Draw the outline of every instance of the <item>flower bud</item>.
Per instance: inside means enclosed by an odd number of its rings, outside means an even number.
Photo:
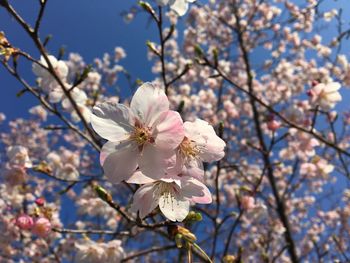
[[[41,217],[36,220],[32,229],[32,233],[40,237],[46,237],[51,231],[52,226],[50,221],[46,218],[45,217]]]
[[[39,206],[44,206],[45,202],[45,199],[41,197],[39,199],[38,197],[35,201],[35,203]]]
[[[34,224],[34,222],[31,216],[24,214],[22,214],[16,218],[15,225],[19,227],[20,229],[24,230],[28,230],[32,228]]]
[[[267,127],[269,130],[274,132],[275,131],[280,128],[280,122],[279,122],[275,120],[272,120],[267,123]]]
[[[226,263],[232,263],[236,262],[236,257],[233,255],[226,255],[225,257],[224,255],[223,262]]]
[[[182,243],[182,235],[178,233],[178,234],[175,235],[175,241],[177,248],[182,248],[183,244]]]

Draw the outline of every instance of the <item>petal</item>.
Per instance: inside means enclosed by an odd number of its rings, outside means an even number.
[[[108,144],[105,148],[105,150],[100,157],[103,162],[103,166],[104,172],[106,176],[109,181],[116,184],[129,179],[133,173],[137,168],[137,161],[139,152],[138,151],[137,146],[132,143],[125,142],[115,146],[115,152],[108,154],[111,150],[112,145]]]
[[[155,182],[155,180],[145,175],[140,171],[135,171],[132,176],[127,180],[127,183],[140,184],[146,184]]]
[[[57,72],[59,77],[62,78],[66,78],[68,74],[68,67],[64,61],[58,61],[55,68]]]
[[[139,211],[139,214],[141,218],[142,219],[154,210],[158,205],[157,199],[155,197],[155,187],[157,187],[153,184],[146,184],[138,189],[135,193],[133,198],[133,202],[131,208],[129,209],[133,212],[135,212]]]
[[[159,199],[159,207],[161,211],[165,217],[172,221],[176,221],[181,222],[185,219],[189,212],[189,205],[190,205],[189,201],[182,198],[177,197],[172,194],[173,195],[167,194],[163,194]]]
[[[139,167],[142,172],[147,176],[156,180],[169,177],[169,175],[173,175],[172,168],[175,164],[175,155],[173,151],[163,151],[158,149],[152,145],[148,144],[144,148],[140,156],[139,163]]]
[[[188,177],[182,177],[182,182],[181,193],[184,197],[188,198],[195,203],[208,204],[212,202],[212,196],[209,190],[203,183],[198,180],[194,178]]]
[[[333,92],[329,94],[327,94],[327,100],[329,100],[331,102],[337,102],[342,100],[342,97],[339,92]]]
[[[56,88],[51,92],[49,94],[49,101],[52,103],[57,103],[62,100],[63,94],[63,93],[62,89]]]
[[[188,9],[188,5],[189,7],[187,0],[176,0],[170,7],[172,10],[176,12],[179,16],[183,16],[187,11]]]
[[[184,165],[182,171],[182,175],[186,176],[193,177],[201,181],[203,181],[204,175],[204,169],[202,161],[197,159],[192,159]]]
[[[226,144],[221,138],[217,136],[213,127],[209,123],[201,119],[197,119],[193,122],[184,122],[185,136],[187,137],[192,141],[193,141],[199,146],[201,150],[200,157],[203,161],[208,162],[216,161],[222,159],[225,154],[224,149]]]
[[[133,126],[134,122],[132,113],[127,107],[122,104],[118,104],[107,102],[94,107],[91,116],[91,122],[92,126],[97,133],[102,137],[108,140],[113,142],[117,142],[125,140],[129,138],[130,134],[133,130]]]
[[[150,83],[145,83],[139,87],[135,93],[130,103],[130,107],[135,116],[138,116],[139,120],[147,126],[150,127],[152,126],[154,122],[159,116],[162,113],[169,110],[169,102],[167,97],[162,89],[157,86]]]
[[[156,122],[155,130],[153,131],[153,135],[155,139],[155,143],[157,147],[164,149],[174,149],[179,146],[182,141],[184,137],[184,133],[183,122],[181,117],[179,113],[174,111],[169,111],[162,113],[159,117]]]
[[[338,91],[341,87],[340,83],[336,82],[331,82],[333,83],[329,83],[326,87],[326,91],[327,93],[329,92],[333,92]]]

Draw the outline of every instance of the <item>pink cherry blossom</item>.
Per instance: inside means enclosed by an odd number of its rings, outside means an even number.
[[[32,228],[34,224],[33,218],[31,216],[24,214],[21,215],[16,218],[15,224],[19,227],[19,228],[24,230],[28,230]]]
[[[160,88],[150,83],[145,83],[137,90],[132,99],[129,108],[121,104],[116,104],[107,102],[94,107],[91,117],[91,122],[94,129],[100,136],[109,141],[102,148],[100,159],[106,175],[111,182],[118,183],[128,178],[136,169],[140,161],[144,163],[144,159],[151,157],[142,153],[150,148],[156,151],[174,150],[181,142],[184,136],[184,132],[182,120],[180,116],[177,112],[169,110],[169,103],[164,91]]]
[[[40,237],[44,237],[48,236],[48,235],[51,231],[52,226],[50,220],[44,217],[39,217],[41,218],[36,219],[32,228],[32,233]]]
[[[197,118],[194,122],[185,122],[184,125],[185,132],[185,136],[179,147],[177,151],[177,157],[180,167],[183,167],[183,174],[194,176],[200,179],[204,176],[203,166],[202,162],[210,162],[217,161],[223,158],[225,154],[224,150],[226,145],[226,144],[221,138],[217,136],[212,126],[207,122]]]

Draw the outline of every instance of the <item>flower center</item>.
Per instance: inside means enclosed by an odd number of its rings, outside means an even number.
[[[180,145],[180,150],[182,154],[186,157],[191,158],[196,158],[200,151],[199,150],[195,143],[187,138],[186,136]]]
[[[141,146],[147,142],[151,142],[152,140],[151,134],[149,129],[144,127],[136,127],[132,135],[131,134],[131,139],[137,142],[138,145]]]

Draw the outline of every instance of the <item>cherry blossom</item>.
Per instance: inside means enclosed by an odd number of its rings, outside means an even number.
[[[91,117],[91,123],[95,131],[102,137],[108,141],[103,147],[100,158],[102,164],[106,175],[111,182],[118,183],[129,178],[132,173],[136,170],[139,162],[145,163],[145,158],[152,158],[142,152],[150,150],[159,151],[174,150],[180,143],[183,139],[184,133],[182,120],[180,116],[177,112],[169,110],[169,103],[164,91],[160,88],[150,83],[145,83],[137,90],[132,99],[129,108],[122,104],[115,104],[106,102],[94,107]]]
[[[341,101],[342,97],[338,91],[339,90],[341,86],[340,84],[336,82],[332,82],[327,84],[321,83],[314,86],[310,91],[310,95],[311,101],[312,103],[320,106],[320,108],[327,111],[328,110],[334,108],[337,102]]]
[[[226,144],[221,138],[217,136],[213,128],[210,124],[205,121],[198,119],[192,122],[185,122],[184,124],[185,136],[179,147],[177,151],[177,158],[180,167],[184,167],[183,172],[184,174],[194,176],[199,179],[203,178],[204,173],[203,166],[202,162],[209,162],[217,161],[223,158],[225,154],[224,149]]]
[[[134,196],[131,211],[135,212],[139,211],[141,219],[143,218],[153,211],[158,206],[165,217],[172,221],[183,221],[189,213],[190,204],[193,203],[207,204],[212,202],[211,194],[206,186],[198,180],[187,176],[169,177],[156,181],[143,175],[140,171],[135,173],[129,182],[141,182],[146,183],[138,189]]]
[[[51,231],[52,226],[50,221],[47,218],[43,217],[39,217],[41,218],[37,218],[34,222],[34,224],[31,230],[33,234],[34,234],[40,237],[44,237],[48,236],[48,235]]]
[[[90,263],[97,262],[101,262],[116,263],[121,262],[125,255],[125,253],[121,245],[121,240],[113,240],[106,243],[101,243],[95,242],[91,240],[89,240],[79,243],[75,243],[75,247],[77,248],[76,262],[92,262]]]
[[[43,89],[49,92],[53,91],[54,89],[58,89],[58,83],[47,69],[48,66],[46,61],[44,57],[42,56],[41,55],[40,61],[41,65],[37,64],[38,63],[33,63],[32,69],[38,78],[39,84]],[[54,56],[50,55],[49,54],[48,58],[54,69],[59,78],[63,81],[65,81],[68,75],[68,68],[65,62],[60,60],[57,60]]]
[[[53,171],[53,174],[55,177],[67,180],[77,180],[79,176],[79,172],[78,169],[80,162],[79,156],[75,153],[63,148],[62,148],[59,153],[53,152],[49,153],[47,156],[48,163]]]
[[[28,150],[24,147],[19,145],[15,146],[10,146],[7,151],[7,155],[9,159],[9,163],[12,165],[16,165],[20,167],[29,168],[33,167],[32,166],[32,163],[30,159],[28,154]]]

